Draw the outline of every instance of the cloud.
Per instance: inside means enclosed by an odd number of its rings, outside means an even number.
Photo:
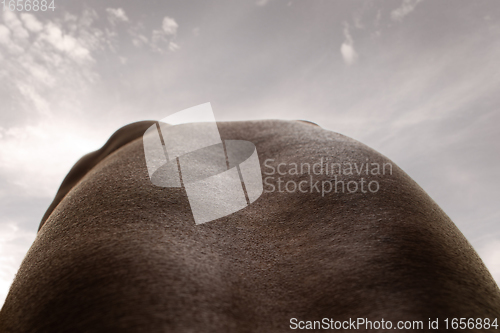
[[[377,10],[377,14],[374,22],[374,26],[377,27],[380,25],[381,18],[382,14],[382,12],[379,8],[379,10]]]
[[[358,12],[353,15],[353,20],[354,26],[358,29],[363,29],[364,27],[362,20],[362,14]]]
[[[500,284],[500,239],[494,239],[496,240],[491,240],[485,243],[485,245],[478,249],[479,254],[495,280],[499,286]]]
[[[352,38],[349,32],[349,28],[348,24],[344,24],[344,35],[345,39],[341,46],[340,50],[344,61],[347,65],[351,65],[355,63],[357,61],[358,55],[354,48],[354,43]]]
[[[265,6],[271,1],[269,0],[257,0],[256,5],[259,6]]]
[[[35,239],[36,233],[22,230],[13,222],[0,223],[0,304],[3,304],[16,273],[26,253],[26,250]]]
[[[25,48],[27,44],[26,40],[29,35],[27,31],[19,25],[20,23],[15,14],[9,11],[4,11],[2,16],[4,21],[5,25],[0,24],[0,45],[6,48],[9,53],[17,56],[18,55],[24,52],[24,48]]]
[[[108,15],[108,19],[111,24],[114,25],[119,22],[129,22],[129,18],[127,16],[125,12],[122,8],[115,8],[117,9],[111,8],[107,8],[106,11]]]
[[[162,28],[163,30],[166,35],[171,36],[175,36],[177,32],[178,26],[177,22],[172,18],[168,17],[166,17],[163,19]]]
[[[139,23],[128,30],[129,34],[132,38],[133,45],[137,47],[148,46],[154,51],[161,53],[165,53],[167,50],[172,51],[177,51],[180,47],[175,41],[177,35],[177,31],[179,26],[175,19],[167,16],[165,16],[162,21],[161,29],[156,29],[152,31],[150,39],[146,35],[144,24]]]
[[[179,45],[174,42],[170,41],[172,42],[169,42],[169,46],[168,46],[170,51],[175,51],[179,49],[180,47]]]
[[[45,27],[40,37],[41,39],[46,41],[59,51],[66,53],[70,58],[78,62],[80,62],[88,60],[92,60],[91,53],[85,44],[83,40],[75,38],[75,37],[69,34],[64,34],[59,26],[51,22],[49,22]]]
[[[397,21],[402,21],[404,17],[408,15],[414,10],[418,3],[422,1],[423,0],[403,0],[403,2],[400,7],[396,9],[391,12],[391,16],[392,20]]]
[[[142,47],[140,46],[145,45],[149,44],[149,41],[147,37],[139,33],[132,35],[132,41],[133,45],[137,47]]]
[[[20,13],[21,19],[28,30],[35,33],[39,32],[43,29],[43,25],[42,24],[34,15],[27,13]]]
[[[46,116],[50,116],[51,114],[50,107],[50,103],[36,90],[35,86],[27,84],[23,82],[17,82],[16,86],[23,97],[34,105],[36,109],[41,115]],[[54,81],[51,76],[47,76],[49,83]]]
[[[7,11],[3,13],[4,25],[0,23],[0,51],[6,50],[4,54],[3,65],[4,73],[9,77],[8,86],[6,82],[0,83],[0,87],[11,90],[10,104],[17,109],[17,113],[22,117],[24,112],[31,114],[35,113],[46,117],[51,115],[51,111],[66,103],[75,105],[75,96],[86,90],[98,75],[92,70],[95,63],[93,55],[95,51],[101,50],[105,44],[102,31],[92,26],[96,16],[94,12],[85,11],[78,17],[70,15],[65,15],[63,20],[57,19],[41,22],[34,14],[24,13],[18,15],[13,12]]]
[[[9,183],[16,185],[19,190],[24,191],[25,195],[32,197],[52,197],[56,190],[58,185],[72,165],[83,155],[99,147],[102,143],[103,139],[87,135],[92,130],[74,120],[72,121],[63,117],[46,119],[34,125],[11,127],[7,129],[0,129],[0,175],[2,179],[7,179]],[[38,163],[44,160],[44,169],[39,168]]]
[[[98,16],[94,10],[87,10],[77,15],[63,13],[58,17],[43,21],[35,14],[3,13],[4,19],[0,25],[0,52],[3,59],[0,68],[0,97],[4,111],[0,115],[0,178],[24,191],[27,196],[52,197],[61,180],[74,162],[84,154],[97,148],[105,138],[95,136],[95,129],[86,128],[75,119],[85,118],[85,107],[94,103],[88,99],[89,94],[95,93],[94,86],[107,78],[99,76],[100,54],[104,51],[115,51],[111,38],[115,38],[119,32],[111,26],[97,28]],[[138,24],[135,38],[131,42],[138,46],[142,43],[159,52],[176,51],[179,47],[175,40],[179,26],[173,18],[166,16],[158,24],[158,30],[150,31],[151,38],[147,38],[146,32],[142,25]],[[106,13],[124,18],[126,14],[123,10],[115,9]],[[117,53],[115,64],[124,64],[128,59]],[[45,160],[45,167],[41,171],[37,166],[39,160]],[[13,116],[8,109],[16,110]],[[56,151],[64,152],[60,156]],[[65,165],[61,160],[69,161]],[[45,154],[50,151],[48,159]]]
[[[152,48],[160,53],[164,53],[164,47],[166,46],[169,51],[175,51],[180,48],[174,41],[177,34],[177,30],[179,26],[175,19],[165,16],[162,22],[162,30],[154,30],[152,34],[151,43]]]
[[[23,25],[15,13],[7,10],[3,12],[3,18],[6,26],[11,30],[13,37],[17,39],[26,40],[29,36],[29,34],[27,30],[23,27]]]
[[[11,43],[10,36],[11,33],[9,29],[5,26],[0,24],[0,44],[2,44],[6,46]]]

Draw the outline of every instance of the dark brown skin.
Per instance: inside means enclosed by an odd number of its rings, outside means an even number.
[[[320,193],[265,193],[250,206],[226,217],[200,225],[195,225],[184,189],[156,187],[149,181],[142,144],[142,134],[153,122],[141,122],[121,128],[104,148],[81,159],[70,172],[43,220],[36,239],[23,262],[0,314],[0,332],[290,332],[290,318],[305,320],[364,318],[372,320],[423,320],[425,332],[430,318],[440,318],[440,329],[432,332],[444,332],[444,318],[500,318],[500,291],[478,255],[450,219],[414,181],[393,163],[393,175],[365,176],[368,181],[377,180],[381,187],[377,193],[330,193],[322,197]],[[218,124],[222,138],[248,140],[256,145],[263,173],[270,170],[264,166],[265,159],[274,159],[273,166],[283,163],[316,163],[323,157],[336,162],[390,162],[387,158],[357,141],[304,122],[267,120]],[[309,180],[309,175],[273,175],[287,181]],[[359,180],[358,176],[341,176],[342,181]],[[326,175],[314,175],[315,181],[332,179]]]

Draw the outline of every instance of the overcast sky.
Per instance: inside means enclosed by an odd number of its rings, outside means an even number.
[[[100,147],[115,130],[130,122],[148,119],[161,119],[177,111],[211,101],[217,121],[273,118],[311,120],[326,128],[355,138],[388,156],[422,186],[453,220],[479,252],[497,281],[500,282],[500,199],[498,171],[500,146],[500,5],[499,1],[433,0],[340,1],[336,0],[162,1],[54,0],[55,10],[32,12],[1,11],[0,24],[0,300],[2,304],[15,273],[35,236],[41,218],[69,169],[84,154]]]

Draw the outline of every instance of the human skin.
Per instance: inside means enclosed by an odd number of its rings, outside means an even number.
[[[441,319],[439,331],[444,331],[442,319],[451,318],[500,318],[500,290],[476,252],[451,220],[440,208],[409,176],[386,157],[357,141],[309,123],[294,121],[265,120],[217,123],[223,140],[250,140],[256,146],[262,171],[267,171],[264,162],[275,167],[280,163],[316,163],[322,158],[343,162],[392,164],[392,174],[366,176],[367,181],[376,180],[381,188],[375,193],[314,193],[266,191],[254,203],[239,211],[211,222],[195,225],[184,188],[156,187],[149,179],[142,143],[142,134],[153,122],[134,123],[119,130],[101,150],[83,157],[69,173],[43,219],[37,236],[20,267],[0,315],[0,332],[290,332],[290,319],[307,320],[362,318],[396,321]],[[277,175],[285,182],[307,180],[310,175]],[[332,175],[314,175],[315,182],[331,180]],[[353,177],[340,174],[337,179],[347,182]]]

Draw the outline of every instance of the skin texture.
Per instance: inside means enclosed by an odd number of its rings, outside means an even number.
[[[23,262],[0,314],[0,332],[289,332],[291,318],[306,320],[365,318],[372,320],[422,320],[426,326],[429,319],[441,319],[439,332],[444,330],[444,318],[500,318],[500,291],[478,255],[450,219],[414,181],[392,162],[392,174],[363,176],[368,181],[377,180],[381,189],[376,193],[313,193],[265,192],[253,204],[231,215],[200,225],[195,225],[184,189],[155,187],[149,180],[142,144],[142,134],[153,122],[140,122],[120,129],[101,150],[85,156],[71,170],[44,218],[36,239]],[[249,140],[256,145],[263,174],[271,170],[263,163],[276,167],[280,163],[318,163],[322,157],[332,162],[389,163],[387,158],[361,143],[307,122],[266,120],[217,124],[223,140]],[[310,175],[275,175],[285,181],[309,180]],[[359,180],[360,176],[339,175],[336,180]],[[331,180],[332,175],[314,175],[314,181]]]

